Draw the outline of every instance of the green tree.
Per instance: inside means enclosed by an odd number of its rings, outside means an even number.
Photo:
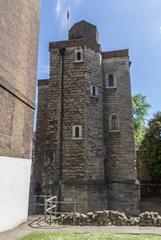
[[[138,151],[138,155],[143,159],[144,159],[147,164],[150,173],[153,180],[159,182],[161,181],[161,112],[157,112],[151,120],[149,121],[148,128],[146,131],[146,133],[143,140],[142,141]]]
[[[141,94],[137,94],[132,97],[133,114],[134,124],[134,133],[136,149],[137,151],[139,147],[141,142],[144,137],[146,130],[146,121],[145,119],[148,114],[148,111],[150,107],[150,103],[149,105],[146,100],[146,96],[145,96]]]

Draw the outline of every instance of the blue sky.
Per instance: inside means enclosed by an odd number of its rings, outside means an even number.
[[[41,5],[41,15],[39,43],[38,79],[44,79],[48,78],[49,73],[49,60],[48,43],[52,41],[57,41],[67,39],[67,23],[66,14],[68,7],[70,10],[71,22],[71,26],[76,22],[83,19],[97,25],[100,37],[100,41],[103,51],[122,49],[129,48],[130,56],[132,63],[131,70],[132,94],[141,93],[147,96],[147,100],[152,106],[149,113],[149,118],[152,117],[153,113],[161,109],[161,29],[161,0],[42,0]]]

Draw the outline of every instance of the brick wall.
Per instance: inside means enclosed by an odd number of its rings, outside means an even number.
[[[0,4],[1,27],[0,32],[1,39],[0,44],[0,98],[1,102],[0,107],[0,155],[16,157],[29,158],[31,157],[31,148],[34,106],[35,87],[36,77],[37,56],[38,42],[39,9],[39,1],[28,0],[19,0],[16,4],[11,0],[2,0]]]

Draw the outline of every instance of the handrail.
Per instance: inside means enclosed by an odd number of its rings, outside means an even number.
[[[45,200],[48,202],[49,202],[53,200],[54,199],[58,200],[57,199],[57,196],[52,196],[54,197],[49,197],[51,198]]]
[[[34,195],[34,213],[36,209],[35,206],[45,207],[41,209],[44,209],[45,221],[46,223],[49,216],[49,223],[51,226],[52,222],[52,218],[53,216],[57,217],[59,214],[59,216],[63,214],[68,214],[72,212],[73,214],[73,224],[75,224],[75,220],[76,216],[75,214],[76,212],[76,208],[77,202],[75,201],[57,201],[57,199],[58,199],[56,195],[55,196],[47,195]],[[74,210],[70,212],[68,211],[62,211],[58,210],[58,206],[59,204],[66,205],[73,205],[73,207],[71,206],[73,209]]]
[[[56,207],[57,205],[56,204],[54,205],[53,206],[46,209],[46,211],[50,211],[51,207],[52,209]]]
[[[44,210],[45,214],[45,223],[47,220],[47,216],[49,213],[49,222],[51,226],[52,221],[52,217],[53,215],[57,216],[57,214],[68,214],[71,212],[63,212],[57,211],[57,208],[58,204],[73,204],[73,222],[75,225],[75,220],[76,206],[77,202],[73,201],[57,201],[57,196],[54,196],[47,199],[46,197],[45,202]]]
[[[77,202],[73,201],[57,201],[57,203],[68,204],[77,204]]]

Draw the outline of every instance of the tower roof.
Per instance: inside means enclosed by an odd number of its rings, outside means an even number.
[[[95,42],[99,43],[99,34],[96,26],[84,20],[80,21],[74,24],[69,31],[69,40],[77,39],[86,38]]]

